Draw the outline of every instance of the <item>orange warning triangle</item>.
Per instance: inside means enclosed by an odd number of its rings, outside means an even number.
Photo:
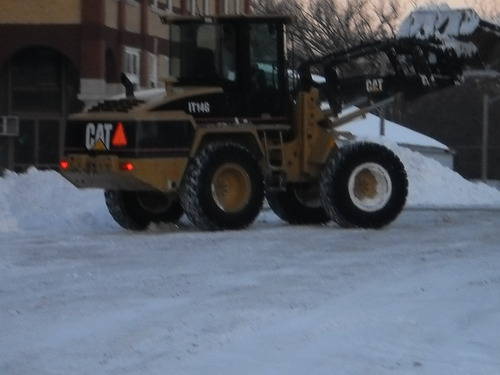
[[[107,148],[102,139],[99,139],[95,144],[93,148],[93,150],[98,151],[103,151],[107,150]]]
[[[127,146],[128,141],[125,132],[123,124],[120,121],[117,126],[112,139],[112,145],[116,147],[123,147]]]

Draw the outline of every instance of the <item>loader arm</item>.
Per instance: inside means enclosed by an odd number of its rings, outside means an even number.
[[[354,104],[362,106],[371,103],[384,100],[401,93],[407,98],[412,99],[430,92],[461,83],[464,68],[468,62],[478,57],[473,55],[465,56],[459,56],[454,49],[446,46],[437,39],[429,40],[421,40],[413,38],[402,38],[374,42],[362,44],[352,48],[340,50],[319,58],[312,59],[302,64],[299,70],[300,82],[300,91],[307,91],[314,86],[318,87],[324,98],[328,100],[333,115],[337,116],[345,105]],[[326,81],[322,84],[318,84],[313,81],[311,74],[313,69],[323,75]]]

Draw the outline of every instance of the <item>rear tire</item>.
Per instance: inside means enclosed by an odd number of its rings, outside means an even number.
[[[318,188],[315,189],[309,185],[296,185],[288,184],[285,191],[274,192],[270,191],[266,192],[266,197],[270,207],[274,213],[284,221],[294,225],[309,224],[323,224],[329,222],[330,218],[322,206],[320,200]]]
[[[320,180],[320,192],[322,204],[331,218],[343,227],[380,228],[389,224],[399,215],[405,205],[408,191],[408,185],[407,176],[403,165],[397,156],[389,149],[381,145],[369,143],[353,143],[335,152],[326,164]]]
[[[264,196],[264,186],[262,173],[257,161],[245,147],[235,143],[215,143],[205,147],[190,164],[185,174],[181,190],[181,203],[187,216],[194,225],[203,230],[227,230],[242,229],[252,224],[261,210]]]
[[[106,204],[111,215],[116,222],[125,229],[138,231],[145,230],[152,223],[168,223],[177,222],[183,214],[179,199],[176,195],[167,195],[162,193],[156,192],[118,191],[105,191],[105,198]]]

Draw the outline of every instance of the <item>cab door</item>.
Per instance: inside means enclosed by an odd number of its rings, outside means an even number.
[[[247,28],[248,46],[248,63],[247,67],[248,71],[245,75],[246,96],[245,100],[246,114],[252,118],[279,118],[288,117],[288,104],[289,100],[288,95],[287,82],[285,72],[285,50],[283,32],[284,25],[277,23],[250,23]]]

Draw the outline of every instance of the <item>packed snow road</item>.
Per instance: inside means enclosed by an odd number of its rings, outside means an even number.
[[[143,234],[131,234],[111,226],[84,235],[53,231],[49,234],[7,232],[0,235],[0,374],[299,374],[500,374],[500,278],[499,211],[429,211],[407,210],[391,227],[380,231],[339,229],[333,225],[292,227],[281,222],[271,213],[264,213],[249,231],[201,233],[189,226],[158,228]]]
[[[432,207],[432,211],[408,209],[389,227],[380,231],[340,229],[334,225],[289,227],[267,210],[249,230],[236,232],[200,232],[184,221],[180,226],[155,227],[140,235],[121,230],[107,213],[101,191],[78,191],[54,172],[31,171],[23,175],[8,173],[0,180],[0,375],[181,374],[336,374],[500,374],[500,341],[497,330],[500,325],[500,192],[483,184],[473,184],[435,162],[411,151],[395,147],[409,174],[409,208]]]

